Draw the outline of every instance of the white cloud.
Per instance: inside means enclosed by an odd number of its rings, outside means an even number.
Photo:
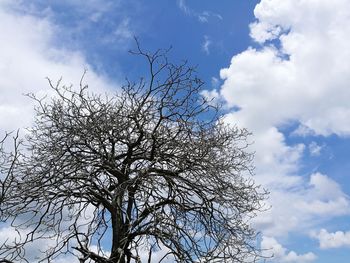
[[[124,39],[128,39],[132,37],[133,35],[129,27],[130,27],[129,23],[129,19],[124,19],[121,24],[119,24],[115,32],[114,31],[115,36]]]
[[[334,134],[341,136],[350,134],[350,91],[348,87],[350,80],[350,2],[343,0],[328,1],[322,0],[309,1],[305,0],[262,0],[255,8],[256,22],[251,25],[251,37],[261,45],[259,48],[250,48],[232,58],[230,66],[221,70],[220,75],[224,82],[219,91],[222,99],[236,109],[226,116],[226,121],[247,128],[253,132],[254,143],[251,150],[256,152],[255,162],[256,166],[256,181],[272,191],[268,202],[273,208],[257,218],[257,226],[268,236],[283,236],[292,231],[301,231],[305,233],[309,227],[314,226],[323,220],[350,213],[350,199],[343,193],[338,184],[327,175],[316,173],[311,175],[309,180],[299,174],[301,160],[307,148],[312,154],[318,154],[321,150],[319,145],[289,144],[281,128],[290,123],[300,123],[299,128],[291,134],[294,136],[327,135]]]
[[[151,262],[160,262],[160,260],[162,260],[161,262],[167,263],[171,263],[174,262],[174,257],[171,255],[167,255],[167,252],[168,254],[170,250],[166,247],[160,243],[159,242],[159,246],[155,249],[152,250],[151,258]],[[145,246],[145,247],[140,248],[139,247],[138,252],[141,262],[148,262],[149,256],[149,247]]]
[[[51,228],[46,225],[42,228],[46,229],[43,232],[41,227],[36,228],[35,219],[32,214],[20,214],[15,218],[11,218],[6,220],[12,224],[2,223],[0,225],[0,246],[4,245],[8,245],[11,247],[16,241],[17,243],[24,242],[29,237],[33,237],[33,240],[29,242],[25,242],[24,248],[22,256],[31,263],[36,263],[45,256],[45,252],[49,251],[63,245],[61,241],[67,241],[66,237],[71,235],[71,225],[75,223],[79,232],[87,232],[89,224],[91,226],[96,215],[96,208],[91,205],[86,206],[82,205],[75,205],[75,210],[81,212],[78,218],[69,218],[68,214],[72,214],[72,207],[64,207],[60,214],[65,220],[59,222],[59,220],[55,220],[56,224],[55,230],[46,230]],[[52,259],[53,262],[58,263],[74,263],[79,261],[75,255],[80,254],[75,250],[70,249],[70,253],[66,253],[68,248],[77,247],[77,240],[73,238],[70,238],[67,244],[60,249],[61,254],[56,254]],[[41,211],[46,213],[46,208],[43,207],[37,211],[36,217],[42,217]],[[12,250],[5,250],[9,254],[3,253],[1,257],[10,258]],[[93,245],[89,248],[94,252],[98,252],[98,247]],[[101,248],[105,256],[109,254],[108,253]],[[59,229],[60,235],[55,232]],[[31,232],[35,227],[35,233]]]
[[[57,48],[54,42],[54,36],[59,33],[60,29],[47,18],[23,14],[19,12],[13,11],[21,8],[21,1],[7,1],[0,3],[0,32],[1,30],[0,40],[0,135],[5,131],[11,131],[16,129],[30,126],[33,119],[33,104],[31,100],[23,95],[32,92],[40,96],[50,93],[48,81],[44,78],[49,77],[55,82],[62,76],[64,80],[61,82],[68,85],[73,84],[77,86],[83,73],[84,69],[89,70],[84,81],[89,84],[91,90],[97,92],[113,92],[117,87],[107,77],[95,72],[87,62],[82,53],[63,48]],[[50,244],[49,240],[34,242],[29,246],[26,252],[29,258],[36,262],[33,258],[37,255],[39,248],[43,249],[47,248]],[[6,238],[14,238],[18,233],[12,228],[0,225],[0,241]],[[61,258],[56,262],[72,262],[72,259],[66,259]]]
[[[210,53],[210,47],[212,43],[211,38],[210,40],[209,36],[205,35],[204,38],[204,40],[202,44],[202,49],[208,56]]]
[[[260,230],[266,235],[278,237],[285,237],[291,232],[297,232],[308,233],[310,228],[314,227],[320,221],[329,219],[335,216],[350,215],[350,200],[342,191],[337,183],[326,175],[316,173],[311,176],[308,182],[300,180],[293,183],[292,187],[276,188],[278,187],[271,188],[271,193],[267,205],[271,205],[271,209],[261,214],[253,220],[254,226]]]
[[[323,220],[329,219],[335,216],[350,215],[350,200],[343,192],[338,184],[333,180],[327,176],[319,173],[311,174],[308,182],[301,180],[290,183],[291,187],[282,187],[272,186],[268,205],[272,205],[271,209],[263,213],[253,220],[255,226],[266,235],[278,237],[284,237],[293,231],[308,233],[309,229]]]
[[[315,254],[311,252],[310,252],[303,254],[298,254],[294,251],[289,251],[279,243],[278,242],[275,238],[263,236],[261,244],[261,248],[266,251],[264,251],[264,256],[265,256],[272,259],[267,259],[267,262],[296,263],[314,262],[317,258]]]
[[[27,243],[25,247],[25,258],[29,263],[33,263],[38,262],[38,251],[44,251],[48,250],[51,248],[55,247],[56,242],[55,240],[56,238],[52,239],[48,238],[44,238],[42,239],[38,239]],[[2,226],[0,229],[0,245],[6,244],[11,245],[15,242],[23,241],[25,239],[26,235],[29,231],[29,229],[20,229],[8,226]],[[72,255],[62,255],[53,260],[54,263],[76,263],[78,262],[77,258]],[[6,254],[2,254],[2,257],[7,256]]]
[[[202,13],[197,14],[197,15],[199,22],[206,23],[210,21],[208,20],[212,17],[215,18],[219,20],[223,20],[223,17],[219,14],[207,11],[203,11]]]
[[[256,41],[261,44],[265,42],[266,41],[274,39],[280,35],[281,31],[281,27],[277,26],[273,26],[267,23],[263,22],[257,23],[259,22],[255,22],[250,25],[250,36]]]
[[[178,0],[178,5],[179,7],[185,14],[190,15],[191,13],[190,9],[189,8],[186,4],[185,0]]]
[[[185,0],[178,0],[177,3],[178,3],[178,7],[188,16],[194,17],[197,18],[198,21],[202,23],[208,23],[211,18],[213,18],[220,21],[224,19],[223,18],[220,14],[205,10],[206,11],[198,12],[192,9],[187,5]]]
[[[311,236],[319,240],[319,245],[321,249],[327,249],[345,247],[350,247],[350,231],[346,232],[341,231],[337,231],[333,233],[328,232],[326,229],[322,229],[317,233],[312,233]]]
[[[83,15],[93,22],[98,22],[102,16],[113,8],[120,5],[120,1],[116,0],[73,0],[75,1],[67,0],[63,0],[49,3],[45,0],[36,0],[33,4],[33,1],[17,0],[4,0],[5,4],[14,6],[16,3],[15,9],[27,13],[40,16],[47,15],[55,15],[52,11],[51,6],[58,6],[61,8],[66,8],[71,11],[75,10],[74,11],[76,16]],[[83,21],[86,23],[89,21],[85,20]]]
[[[220,80],[218,78],[214,77],[212,77],[211,80],[211,84],[213,88],[218,88],[220,83]]]
[[[52,261],[54,263],[78,263],[78,261],[77,257],[76,257],[72,255],[63,255],[65,256],[61,256],[57,258]]]
[[[0,80],[0,116],[1,130],[14,130],[20,127],[25,127],[30,125],[33,115],[31,100],[22,95],[31,92],[39,94],[46,94],[49,90],[49,86],[46,77],[48,77],[55,81],[63,76],[63,83],[78,85],[83,72],[85,68],[89,70],[85,80],[93,90],[105,91],[115,89],[109,80],[93,71],[81,53],[68,50],[55,48],[55,43],[53,43],[53,37],[57,32],[58,28],[47,19],[34,17],[29,15],[21,15],[9,11],[11,6],[3,5],[0,9],[0,29],[2,33],[0,37],[0,73],[2,77]]]
[[[311,129],[308,127],[304,125],[300,124],[295,130],[291,132],[291,136],[301,136],[299,137],[314,136],[315,134],[315,132]]]
[[[350,203],[349,198],[342,190],[339,184],[327,176],[319,173],[316,173],[311,175],[309,184],[310,188],[303,201],[299,204],[301,209],[312,214],[317,215],[330,216],[345,215],[350,213]]]
[[[205,90],[201,92],[201,95],[208,101],[210,102],[208,103],[213,103],[214,105],[218,103],[220,98],[219,94],[218,94],[217,90],[213,90],[207,91],[209,90]]]
[[[314,196],[320,199],[328,200],[335,199],[341,197],[345,197],[345,195],[342,191],[340,185],[333,180],[327,176],[320,173],[316,173],[311,175],[309,184],[311,187]]]
[[[317,142],[312,141],[308,146],[309,151],[311,156],[319,156],[321,153],[322,148],[323,150],[323,146],[316,143]]]
[[[264,119],[267,125],[279,125],[285,121],[296,120],[313,131],[317,134],[328,135],[332,133],[340,135],[350,134],[350,124],[347,120],[350,116],[350,107],[348,101],[350,97],[348,86],[350,78],[350,52],[348,47],[350,43],[350,10],[348,1],[338,0],[331,2],[322,0],[314,1],[289,1],[264,0],[255,7],[255,15],[259,21],[252,25],[252,37],[257,41],[262,43],[266,40],[276,39],[281,44],[281,48],[276,48],[268,44],[263,46],[261,50],[251,49],[233,57],[230,68],[222,70],[221,77],[226,80],[221,92],[230,104],[242,107],[248,116],[258,112],[266,112]]]
[[[12,244],[17,241],[18,242],[24,239],[26,235],[26,233],[30,231],[28,229],[27,231],[23,230],[19,231],[12,227],[7,226],[3,226],[0,230],[0,244]],[[42,240],[42,242],[34,242],[29,243],[26,247],[26,254],[27,260],[31,261],[29,262],[34,262],[34,261],[37,251],[38,248],[45,249],[49,248],[50,240]]]

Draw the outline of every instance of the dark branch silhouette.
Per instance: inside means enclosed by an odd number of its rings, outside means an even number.
[[[25,252],[27,244],[43,239],[47,240],[48,248],[41,252],[41,261],[49,262],[63,254],[74,254],[80,262],[117,263],[141,262],[141,254],[145,255],[146,262],[155,262],[152,257],[156,251],[163,249],[165,256],[157,262],[163,262],[167,259],[173,262],[255,262],[259,257],[259,251],[256,247],[255,234],[248,221],[261,209],[261,202],[265,197],[265,192],[260,190],[249,177],[252,170],[252,155],[246,151],[248,131],[224,125],[217,108],[199,95],[203,82],[195,76],[195,69],[185,62],[177,66],[169,62],[165,51],[159,50],[154,53],[144,52],[137,44],[137,50],[131,53],[145,58],[149,67],[149,75],[135,83],[130,81],[114,96],[91,94],[82,79],[78,90],[48,81],[56,95],[51,99],[28,95],[37,102],[35,122],[22,145],[23,154],[19,155],[17,140],[14,153],[2,156],[1,173],[7,175],[1,179],[1,220],[10,224],[19,231],[21,237],[13,241],[9,240],[0,246],[0,262],[30,262]]]

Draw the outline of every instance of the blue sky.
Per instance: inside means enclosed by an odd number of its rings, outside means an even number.
[[[261,233],[261,247],[270,249],[267,254],[274,253],[275,257],[267,262],[330,262],[345,263],[350,261],[350,179],[349,175],[350,123],[350,2],[346,0],[262,0],[208,1],[181,0],[147,1],[136,0],[124,1],[98,0],[53,1],[37,0],[2,0],[0,6],[0,132],[30,125],[33,115],[31,103],[21,94],[29,92],[44,94],[49,91],[45,77],[56,79],[62,76],[65,83],[77,84],[84,69],[88,69],[87,81],[91,89],[98,92],[115,90],[123,83],[125,75],[136,79],[146,71],[133,56],[128,55],[127,51],[135,47],[133,36],[137,36],[144,47],[152,50],[173,46],[170,57],[176,61],[187,59],[190,64],[198,65],[198,74],[205,82],[206,96],[214,97],[223,103],[227,112],[225,120],[229,123],[248,128],[253,133],[251,150],[256,151],[256,171],[255,180],[271,191],[268,203],[272,208],[255,219],[253,224]],[[0,228],[0,241],[9,231]]]

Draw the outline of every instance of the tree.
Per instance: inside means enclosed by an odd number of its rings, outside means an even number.
[[[78,90],[48,81],[56,95],[51,99],[29,96],[37,102],[35,122],[22,145],[23,153],[20,158],[16,157],[16,168],[7,173],[12,178],[1,204],[1,220],[11,219],[11,225],[25,232],[15,242],[7,241],[0,249],[3,262],[26,261],[26,246],[34,240],[48,240],[40,260],[50,262],[64,253],[74,254],[81,262],[113,263],[141,262],[141,255],[147,254],[147,262],[155,262],[153,256],[159,249],[166,252],[158,262],[163,262],[170,258],[171,262],[253,262],[260,256],[255,244],[255,233],[248,221],[261,207],[261,202],[265,196],[248,176],[252,170],[252,155],[246,151],[248,131],[225,125],[218,109],[200,95],[203,82],[195,76],[195,69],[184,63],[177,65],[170,63],[167,58],[167,51],[145,52],[138,46],[137,51],[131,53],[145,58],[149,68],[149,76],[137,82],[128,81],[114,96],[91,93],[82,81]]]

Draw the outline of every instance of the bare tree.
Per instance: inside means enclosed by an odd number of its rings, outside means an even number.
[[[12,214],[9,214],[7,209],[3,209],[5,205],[8,205],[9,192],[15,180],[15,171],[18,165],[19,159],[21,155],[19,151],[20,142],[19,138],[19,134],[17,130],[16,135],[11,138],[11,133],[6,133],[0,141],[0,227],[5,225],[3,223],[11,219]],[[8,256],[13,257],[18,254],[21,249],[20,247],[13,249],[16,245],[9,246],[6,242],[1,243],[0,239],[0,263],[12,263],[12,261],[5,259],[4,255]],[[10,144],[9,139],[14,144],[8,146],[6,151],[5,144]],[[1,234],[0,237],[1,240]]]
[[[6,133],[0,141],[0,207],[5,202],[5,198],[9,195],[7,192],[11,190],[11,186],[14,180],[14,171],[18,165],[19,159],[21,155],[19,149],[21,142],[19,139],[19,131],[17,131],[14,136],[10,138],[11,133]],[[5,220],[8,215],[4,213],[4,209],[0,209],[0,219]],[[14,144],[8,146],[9,150],[5,150],[5,144],[8,139],[13,139],[10,141]]]
[[[135,83],[129,81],[115,96],[91,94],[81,80],[79,90],[49,82],[56,95],[50,100],[30,96],[37,102],[35,125],[31,128],[23,146],[28,153],[19,160],[20,164],[11,178],[10,190],[1,205],[1,211],[14,227],[26,232],[14,242],[9,241],[0,248],[1,262],[30,261],[26,257],[25,248],[27,244],[36,240],[47,239],[47,245],[40,260],[50,262],[64,253],[74,254],[80,262],[117,263],[141,262],[141,255],[147,255],[147,262],[155,262],[154,253],[164,249],[164,256],[156,262],[170,261],[175,262],[255,262],[259,257],[254,231],[248,222],[261,208],[261,202],[265,196],[248,176],[252,170],[252,155],[246,151],[248,131],[225,125],[217,110],[199,94],[203,82],[195,76],[195,70],[185,62],[177,66],[167,60],[166,51],[159,50],[153,54],[138,48],[133,54],[144,57],[149,67],[149,76]]]

